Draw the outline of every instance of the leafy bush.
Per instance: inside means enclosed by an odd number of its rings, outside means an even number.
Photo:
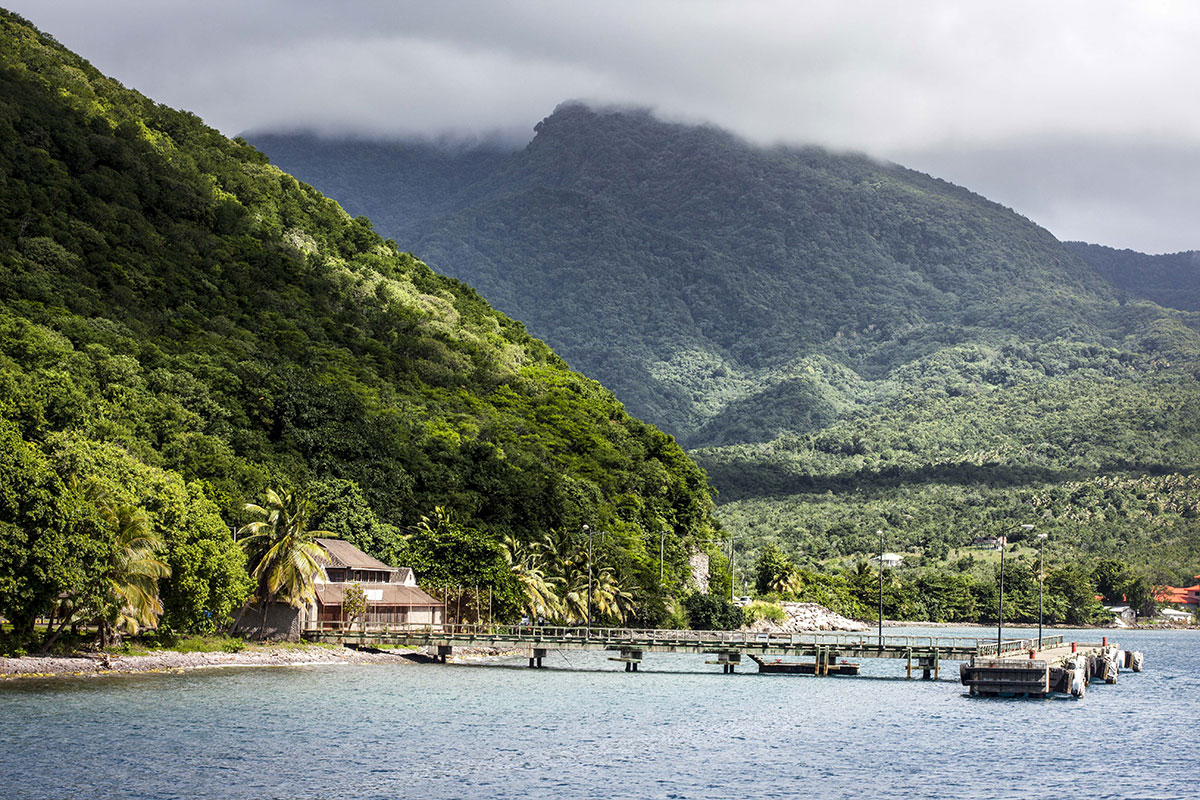
[[[787,618],[783,609],[778,603],[766,602],[757,600],[742,608],[747,624],[752,624],[763,619],[778,624],[784,623]]]
[[[743,610],[722,597],[697,593],[687,597],[683,602],[689,621],[689,627],[694,630],[735,630],[746,624],[746,616]]]

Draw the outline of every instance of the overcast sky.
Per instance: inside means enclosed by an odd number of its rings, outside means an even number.
[[[836,1],[674,0],[513,0],[509,2],[261,0],[0,0],[114,77],[161,102],[193,111],[224,132],[300,129],[381,137],[500,135],[513,142],[529,140],[534,125],[567,98],[649,106],[666,118],[712,122],[760,142],[813,143],[883,156],[967,186],[1047,226],[1057,236],[1158,253],[1200,247],[1200,2],[1160,0]]]

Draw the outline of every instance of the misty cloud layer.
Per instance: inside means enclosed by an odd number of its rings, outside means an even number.
[[[695,0],[583,3],[524,0],[503,3],[321,2],[314,0],[208,0],[204,3],[142,0],[9,0],[9,6],[123,82],[173,106],[189,108],[229,135],[248,130],[300,130],[379,137],[499,137],[515,143],[529,139],[534,124],[565,99],[647,105],[666,118],[712,122],[756,141],[820,144],[885,156],[965,185],[1017,209],[1064,237],[1156,252],[1200,247],[1190,221],[1200,218],[1200,106],[1194,102],[1200,88],[1200,4],[1161,0],[1069,2],[722,2]]]

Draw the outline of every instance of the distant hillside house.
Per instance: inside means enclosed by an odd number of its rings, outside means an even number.
[[[336,539],[318,538],[316,542],[326,554],[322,574],[316,581],[316,610],[309,618],[319,623],[340,623],[346,621],[341,601],[349,584],[358,583],[363,587],[368,605],[365,621],[368,625],[421,625],[442,624],[444,604],[418,588],[412,569],[392,567],[367,554],[348,542]]]
[[[1136,622],[1137,616],[1136,610],[1127,605],[1109,605],[1104,607],[1117,618],[1125,623],[1132,624]]]
[[[1194,608],[1200,607],[1200,582],[1195,585],[1184,587],[1161,586],[1156,588],[1154,598],[1159,603],[1169,605],[1175,605]],[[1200,581],[1200,574],[1194,577]]]
[[[893,553],[883,553],[881,557],[879,556],[872,557],[870,560],[875,563],[882,563],[882,566],[889,568],[899,567],[903,560],[903,556]]]

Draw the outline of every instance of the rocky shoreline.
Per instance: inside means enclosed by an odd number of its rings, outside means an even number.
[[[168,673],[194,669],[305,666],[348,664],[412,664],[435,663],[436,659],[421,651],[366,648],[360,650],[315,644],[311,645],[252,646],[237,652],[181,652],[166,650],[137,655],[100,654],[80,654],[69,656],[25,656],[18,658],[0,658],[0,680],[23,678],[82,677],[147,673]],[[456,648],[449,662],[466,663],[524,654],[524,651],[489,647]]]
[[[256,647],[238,652],[196,652],[156,651],[141,655],[96,654],[68,656],[26,656],[18,658],[0,658],[0,679],[47,677],[90,677],[119,674],[174,672],[195,669],[232,667],[269,667],[342,664],[399,664],[418,663],[428,659],[423,654],[412,651],[370,651],[313,645],[305,646]]]
[[[766,619],[760,619],[742,629],[746,631],[760,633],[794,633],[818,631],[864,631],[870,627],[866,624],[840,615],[819,604],[813,603],[785,602],[779,604],[783,609],[785,617],[784,622],[776,622]]]

